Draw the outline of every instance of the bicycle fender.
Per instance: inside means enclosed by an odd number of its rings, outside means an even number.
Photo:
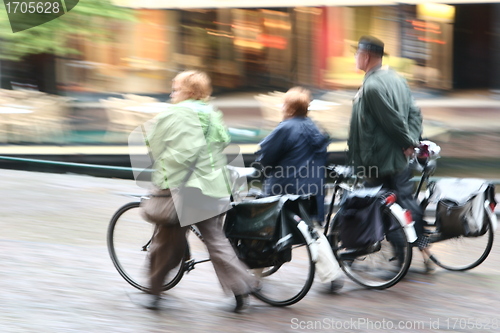
[[[297,228],[301,233],[304,237],[311,252],[312,262],[316,263],[318,259],[318,245],[316,242],[313,238],[309,230],[309,226],[301,219],[297,216],[294,216],[294,219],[297,223]]]
[[[392,213],[396,218],[403,228],[404,231],[407,237],[409,243],[414,243],[417,239],[416,230],[415,232],[414,223],[416,222],[412,221],[411,223],[407,223],[406,220],[405,214],[406,210],[402,208],[402,207],[395,203],[389,207]]]
[[[494,232],[497,228],[498,223],[497,220],[496,214],[492,211],[489,205],[490,203],[487,199],[484,203],[485,210],[490,221],[492,226],[492,230],[493,228]]]

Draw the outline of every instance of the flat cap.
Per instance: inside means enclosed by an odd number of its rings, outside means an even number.
[[[375,37],[366,35],[361,37],[358,42],[357,50],[360,50],[369,52],[382,56],[386,54],[384,51],[384,43],[379,39]]]

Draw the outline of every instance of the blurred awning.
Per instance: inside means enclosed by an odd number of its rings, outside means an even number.
[[[385,0],[274,0],[271,2],[268,0],[256,0],[252,1],[242,0],[192,0],[188,1],[182,0],[111,0],[115,5],[132,8],[159,9],[183,9],[206,8],[260,8],[283,7],[309,7],[332,6],[374,6],[385,5],[408,4],[436,3],[451,4],[484,3],[495,3],[499,0],[482,0],[478,1],[470,0],[446,0],[442,1],[438,0],[431,1],[419,0],[401,0],[397,1]]]

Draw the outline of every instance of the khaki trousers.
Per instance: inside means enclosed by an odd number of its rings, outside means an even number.
[[[258,280],[248,272],[248,268],[244,263],[239,260],[233,248],[224,234],[222,228],[223,214],[195,224],[202,235],[216,273],[223,290],[227,293],[231,292],[235,295],[247,294],[258,285]],[[168,272],[177,266],[183,258],[187,245],[186,232],[188,227],[172,226],[163,226],[159,225],[154,236],[150,249],[150,282],[151,294],[155,295],[159,295],[166,276]]]

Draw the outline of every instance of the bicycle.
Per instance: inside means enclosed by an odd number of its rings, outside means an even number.
[[[362,286],[373,289],[386,289],[398,283],[406,274],[410,266],[412,258],[412,244],[416,239],[413,219],[396,202],[396,194],[389,192],[379,193],[379,187],[369,194],[376,197],[380,202],[381,215],[384,227],[383,239],[367,246],[356,248],[350,248],[343,245],[341,225],[338,218],[342,212],[344,199],[350,194],[362,189],[359,183],[359,179],[353,175],[352,168],[344,166],[330,166],[329,169],[335,180],[333,185],[334,191],[329,206],[324,233],[329,240],[334,254],[342,269],[349,278]],[[332,219],[332,216],[336,200],[340,200],[339,209]]]
[[[476,267],[485,261],[489,254],[492,248],[497,221],[494,211],[496,204],[494,197],[494,186],[490,183],[492,198],[484,197],[484,218],[481,232],[477,235],[469,236],[462,234],[451,234],[441,229],[436,220],[430,220],[424,217],[424,232],[429,238],[430,243],[433,245],[428,252],[429,259],[442,268],[452,271],[465,271]],[[436,160],[439,156],[439,146],[438,152],[434,158],[427,159],[423,164],[415,164],[417,168],[423,172],[415,193],[415,199],[424,185],[428,189],[420,204],[421,208],[425,212],[433,197],[437,188],[438,181],[430,181],[430,177],[434,174],[436,167]]]
[[[324,230],[325,235],[329,237],[333,251],[341,267],[348,277],[364,287],[376,289],[384,289],[394,285],[404,278],[411,264],[415,237],[411,217],[397,204],[395,194],[390,192],[381,197],[383,204],[382,214],[387,224],[383,241],[366,248],[360,249],[349,249],[343,246],[340,238],[341,230],[336,215],[332,219],[335,198],[356,190],[360,180],[353,176],[350,168],[342,166],[332,166],[328,169],[335,174],[333,197],[328,212],[327,223]],[[435,220],[429,221],[428,216],[424,214],[424,234],[428,236],[432,251],[428,253],[429,259],[444,269],[455,271],[463,271],[471,269],[482,263],[487,257],[491,250],[494,236],[494,220],[496,221],[493,211],[496,203],[492,200],[485,202],[485,211],[486,217],[482,232],[479,236],[469,237],[462,235],[452,235],[441,232]],[[434,193],[434,186],[435,182],[430,180],[436,169],[440,148],[435,145],[435,151],[430,153],[427,159],[414,162],[416,169],[422,172],[415,194],[416,199],[422,188],[426,187],[428,191],[420,203],[420,207],[425,212]],[[341,203],[339,211],[343,208]]]
[[[260,278],[260,288],[252,294],[262,301],[274,306],[287,306],[295,303],[302,299],[308,292],[312,285],[315,273],[315,251],[314,238],[317,236],[313,227],[296,214],[286,211],[293,223],[289,223],[290,229],[287,238],[293,239],[293,243],[280,253],[272,253],[274,244],[270,241],[260,241],[256,239],[248,239],[234,238],[229,240],[237,252],[247,251],[250,246],[257,250],[253,252],[253,257],[245,259],[252,273]],[[147,275],[148,252],[155,226],[141,218],[139,211],[140,201],[135,201],[126,204],[118,209],[111,219],[108,227],[107,240],[109,254],[115,267],[123,278],[132,286],[144,292],[149,292]],[[171,289],[180,282],[184,274],[192,271],[197,264],[210,261],[209,258],[198,260],[191,257],[188,242],[184,258],[175,269],[171,270],[164,282],[163,291]],[[242,184],[246,184],[247,177],[252,176],[257,170],[253,168],[242,168],[228,167],[234,180],[233,204],[241,200],[240,189]],[[247,200],[242,201],[256,203],[277,200],[287,200],[286,196]],[[196,237],[203,241],[203,237],[196,228],[195,224],[188,228]],[[255,264],[255,259],[262,259],[264,264]]]

